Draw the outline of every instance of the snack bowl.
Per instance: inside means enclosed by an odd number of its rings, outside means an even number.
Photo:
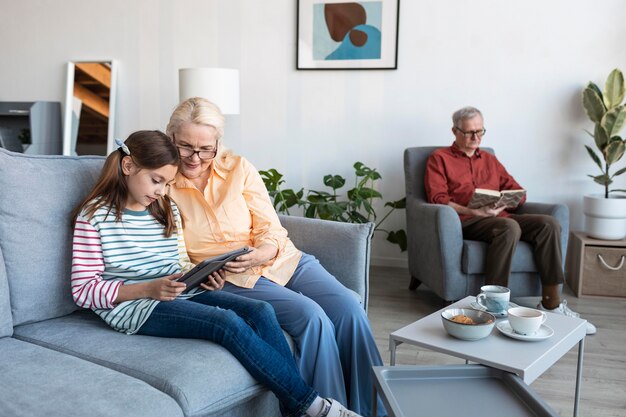
[[[478,340],[486,337],[490,335],[495,324],[496,319],[494,315],[488,312],[471,309],[459,308],[451,308],[443,311],[441,314],[443,326],[448,333],[452,336],[459,339],[470,341]],[[454,317],[460,315],[465,316],[472,320],[473,324],[460,323],[452,320]]]

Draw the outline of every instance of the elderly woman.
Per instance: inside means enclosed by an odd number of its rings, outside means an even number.
[[[233,154],[223,145],[224,118],[217,106],[203,98],[191,98],[178,105],[168,122],[167,133],[178,148],[181,158],[179,172],[170,192],[183,216],[185,244],[192,262],[196,263],[243,246],[250,246],[254,250],[226,264],[226,283],[223,290],[250,298],[269,302],[274,308],[281,326],[296,342],[295,356],[298,367],[305,381],[325,396],[333,397],[353,411],[367,416],[371,415],[372,393],[371,366],[382,364],[366,314],[354,295],[340,283],[312,256],[298,250],[287,236],[287,231],[281,225],[259,173],[245,158]],[[384,414],[384,409],[379,399],[378,409]]]

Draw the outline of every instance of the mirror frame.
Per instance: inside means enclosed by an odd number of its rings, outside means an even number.
[[[64,108],[63,139],[63,155],[76,155],[76,149],[72,149],[72,119],[74,91],[75,65],[79,63],[110,63],[111,67],[111,78],[109,102],[109,114],[107,130],[107,145],[106,156],[116,148],[115,143],[115,134],[114,130],[115,126],[116,112],[117,80],[118,64],[116,60],[112,59],[106,59],[102,60],[69,61],[67,64],[67,81]]]

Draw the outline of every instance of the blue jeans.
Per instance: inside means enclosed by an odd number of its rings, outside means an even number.
[[[356,295],[344,286],[322,266],[314,256],[303,253],[300,262],[288,283],[283,287],[262,276],[252,289],[240,287],[227,283],[223,291],[270,303],[274,307],[279,324],[296,342],[296,361],[304,381],[318,391],[322,397],[332,397],[352,410],[364,416],[371,416],[373,384],[372,367],[383,363],[375,342],[367,316]],[[378,416],[385,416],[386,412],[382,401],[378,398]]]
[[[208,291],[187,300],[177,300],[158,303],[148,319],[139,330],[138,334],[162,337],[203,339],[220,344],[233,354],[255,379],[270,389],[280,401],[282,411],[285,416],[302,416],[318,394],[314,389],[306,385],[299,373],[289,347],[276,318],[273,308],[267,303],[220,291]]]

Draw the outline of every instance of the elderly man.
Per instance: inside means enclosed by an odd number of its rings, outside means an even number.
[[[513,257],[517,244],[521,240],[528,242],[533,246],[534,256],[542,282],[542,299],[537,308],[548,311],[578,317],[560,297],[560,286],[564,281],[560,239],[561,229],[559,224],[552,216],[533,214],[513,214],[504,206],[487,206],[469,209],[468,205],[476,188],[490,189],[498,191],[522,188],[506,170],[494,155],[480,150],[481,141],[486,132],[482,113],[474,107],[464,107],[454,113],[452,132],[456,138],[452,146],[436,150],[428,159],[425,177],[425,187],[429,203],[450,205],[460,216],[464,239],[488,242],[485,273],[486,283],[507,286]],[[597,328],[587,321],[587,334],[594,334]]]

